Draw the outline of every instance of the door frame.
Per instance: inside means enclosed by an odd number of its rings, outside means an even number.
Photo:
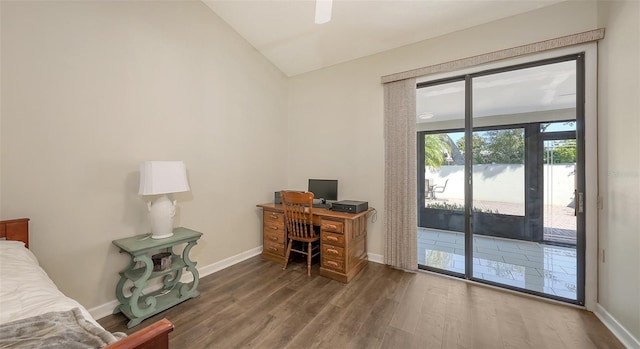
[[[591,213],[589,217],[583,216],[577,220],[578,230],[582,228],[583,234],[578,234],[576,250],[578,254],[578,268],[577,282],[584,286],[577,292],[578,304],[582,304],[592,311],[597,303],[597,265],[598,261],[597,232],[598,195],[597,190],[597,44],[590,43],[510,60],[505,63],[495,63],[466,69],[458,72],[435,74],[418,80],[417,87],[428,81],[430,85],[437,81],[457,81],[463,76],[467,80],[466,89],[472,89],[470,78],[513,69],[517,65],[519,70],[528,65],[535,66],[544,61],[560,61],[569,56],[577,61],[577,68],[583,72],[578,77],[577,85],[583,89],[577,93],[580,97],[576,101],[576,121],[581,117],[583,122],[578,122],[576,141],[578,148],[578,162],[583,164],[578,185],[584,196],[584,210]],[[465,179],[468,175],[468,182],[465,186],[465,230],[471,232],[471,224],[472,220],[470,207],[472,203],[472,159],[465,159]],[[471,139],[473,130],[471,110],[465,110],[465,139]],[[418,182],[418,192],[419,207],[424,206],[424,179]],[[472,259],[466,258],[466,279],[473,279]],[[469,90],[465,95],[465,108],[470,109],[472,96]],[[465,234],[466,249],[472,249],[472,234]],[[424,156],[424,145],[417,150]],[[418,172],[424,172],[424,166],[419,166]],[[423,132],[425,126],[416,128]],[[467,142],[467,147],[471,148],[471,142]],[[471,149],[464,150],[469,155]],[[447,130],[437,130],[442,133]]]

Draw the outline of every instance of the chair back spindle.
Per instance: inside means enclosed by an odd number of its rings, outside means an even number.
[[[313,238],[317,236],[313,227],[313,205],[314,194],[310,192],[301,193],[297,192],[282,192],[281,195],[284,213],[286,229],[290,237],[291,236],[301,238]]]

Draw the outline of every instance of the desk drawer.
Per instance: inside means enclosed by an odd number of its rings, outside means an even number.
[[[328,231],[332,232],[341,233],[343,232],[343,223],[341,222],[326,220],[322,220],[321,223],[321,229],[324,231]]]
[[[282,213],[273,212],[269,211],[264,211],[263,214],[263,224],[272,223],[278,223],[284,225],[284,214]]]
[[[266,238],[267,234],[275,235],[279,235],[283,237],[285,236],[285,231],[284,224],[276,222],[264,222],[263,225],[263,232]]]
[[[344,248],[336,246],[325,244],[323,246],[322,244],[322,249],[321,253],[324,259],[324,257],[326,257],[334,259],[344,260],[345,259]]]
[[[340,272],[344,272],[345,270],[344,265],[344,261],[331,259],[324,256],[322,256],[322,267]]]
[[[344,247],[345,243],[345,239],[344,235],[340,234],[330,233],[325,231],[321,233],[321,235],[322,243]]]
[[[264,233],[263,237],[265,242],[269,242],[281,244],[285,244],[286,242],[285,234],[284,234],[283,230],[282,230],[275,232],[271,232],[266,230],[266,227]]]
[[[279,243],[267,240],[264,240],[263,245],[263,251],[266,252],[276,255],[280,256],[284,256],[286,251],[285,246],[285,244],[281,243]]]

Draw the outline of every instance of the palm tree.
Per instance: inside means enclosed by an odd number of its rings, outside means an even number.
[[[425,165],[433,169],[437,169],[446,163],[446,159],[449,154],[451,154],[451,149],[449,136],[446,134],[432,134],[425,136]]]

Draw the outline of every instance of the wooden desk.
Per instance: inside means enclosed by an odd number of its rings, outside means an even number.
[[[338,212],[320,208],[313,208],[313,224],[320,227],[321,240],[321,260],[320,275],[339,281],[347,283],[368,263],[366,244],[367,226],[367,215],[373,208],[357,214]],[[278,204],[269,203],[256,206],[263,209],[263,248],[262,257],[284,265],[284,259],[287,241],[284,223],[284,215],[282,205]]]

